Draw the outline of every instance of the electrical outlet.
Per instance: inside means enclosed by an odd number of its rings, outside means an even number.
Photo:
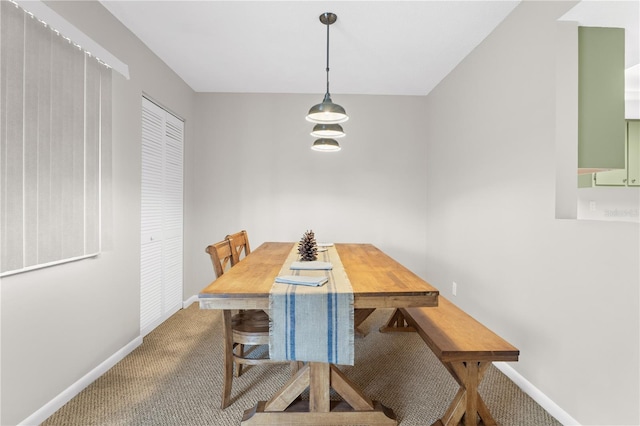
[[[454,282],[452,284],[452,292],[453,296],[456,296],[457,294],[457,284],[458,283]]]
[[[590,201],[589,204],[589,209],[591,212],[595,212],[597,209],[597,205],[596,201]]]

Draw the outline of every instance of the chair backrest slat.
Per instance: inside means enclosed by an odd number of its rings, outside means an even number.
[[[248,235],[245,229],[236,233],[225,236],[225,240],[229,240],[231,247],[232,251],[236,254],[232,260],[232,265],[234,265],[243,258],[250,254],[251,250],[249,244]],[[242,255],[244,251],[244,257]]]
[[[226,270],[237,263],[236,252],[232,249],[230,240],[224,240],[208,246],[205,251],[210,255],[216,277],[217,278],[224,274]]]

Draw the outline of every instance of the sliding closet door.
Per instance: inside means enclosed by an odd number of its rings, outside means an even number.
[[[142,112],[142,171],[141,194],[141,299],[140,322],[141,335],[145,335],[178,310],[182,304],[183,270],[183,138],[184,122],[152,102],[143,97]]]

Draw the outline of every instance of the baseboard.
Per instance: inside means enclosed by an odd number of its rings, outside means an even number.
[[[49,417],[65,404],[117,363],[123,359],[136,348],[142,344],[142,337],[137,337],[84,376],[19,424],[18,426],[37,426]]]
[[[506,362],[494,362],[495,366],[518,386],[522,390],[546,411],[565,426],[580,426],[580,423],[571,416],[525,378]]]
[[[50,401],[30,416],[18,424],[18,426],[37,426],[49,417],[65,404],[117,363],[123,359],[144,341],[141,336],[134,339],[72,385]],[[545,410],[565,426],[581,426],[578,422],[542,392],[521,375],[506,362],[495,362],[494,365]],[[199,296],[195,295],[183,302],[183,309],[198,301]]]
[[[143,338],[141,335],[123,347],[95,368],[65,390],[19,424],[18,426],[37,426],[49,417],[65,404],[117,363],[123,359],[136,348],[142,344]],[[191,304],[198,301],[198,296],[194,295],[182,303],[184,309],[188,308]]]
[[[185,309],[189,307],[192,303],[194,303],[198,302],[198,295],[194,295],[185,301],[183,301],[183,309]]]

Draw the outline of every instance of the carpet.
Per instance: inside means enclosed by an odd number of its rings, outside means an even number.
[[[222,313],[215,310],[200,310],[197,303],[179,311],[146,336],[139,347],[72,399],[44,422],[42,426],[137,425],[157,425],[188,426],[207,425],[224,426],[239,425],[244,410],[274,394],[289,378],[289,366],[277,364],[248,367],[240,378],[234,378],[231,400],[232,404],[224,410],[220,410],[222,382]],[[355,365],[342,368],[347,377],[361,387],[365,394],[394,410],[401,426],[429,426],[444,413],[458,389],[458,385],[416,333],[379,333],[378,329],[393,311],[388,309],[378,309],[359,327],[368,335],[355,338]],[[479,391],[496,421],[502,426],[554,426],[561,425],[497,369],[491,365],[482,381]]]

